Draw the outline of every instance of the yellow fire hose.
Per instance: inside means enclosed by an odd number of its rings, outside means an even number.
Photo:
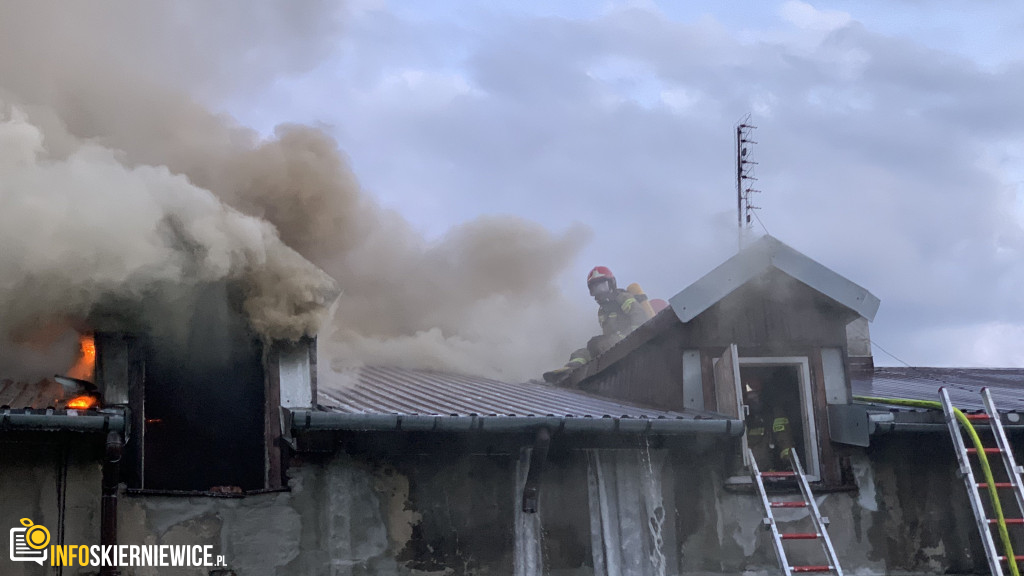
[[[953,411],[957,420],[967,432],[976,450],[987,486],[992,507],[997,517],[999,533],[1012,576],[1020,576],[992,472],[981,440],[973,425],[960,409],[954,407]],[[861,401],[921,408],[942,410],[941,402],[933,401],[885,398],[855,396],[854,399]]]

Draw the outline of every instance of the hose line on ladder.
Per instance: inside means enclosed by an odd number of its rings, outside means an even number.
[[[985,478],[992,507],[996,515],[1000,537],[1012,576],[1020,576],[999,498],[997,489],[984,447],[976,430],[970,421],[959,408],[952,407],[953,411],[958,422],[968,433],[976,450],[982,471]],[[860,401],[913,407],[942,410],[942,403],[934,401],[854,396],[854,399]]]

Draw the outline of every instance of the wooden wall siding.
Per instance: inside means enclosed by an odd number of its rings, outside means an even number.
[[[772,355],[782,355],[794,345],[831,346],[846,347],[845,325],[855,317],[853,312],[798,281],[778,271],[772,271],[740,288],[686,324],[684,343],[696,347],[723,346],[734,343],[742,347],[752,347],[772,351]]]
[[[282,432],[281,428],[280,387],[280,348],[275,346],[265,356],[265,370],[264,377],[265,395],[264,418],[264,448],[265,470],[264,484],[266,488],[275,489],[280,488],[285,485],[282,472],[281,443]]]
[[[681,410],[684,406],[684,399],[682,387],[682,350],[675,339],[668,334],[651,340],[605,369],[595,376],[581,383],[580,389],[605,396],[664,409]]]
[[[827,397],[824,379],[824,372],[820,348],[816,348],[809,356],[809,366],[811,381],[813,410],[818,439],[819,460],[821,464],[821,479],[827,485],[838,485],[841,479],[838,461],[835,455],[835,451],[830,441],[827,404]]]
[[[702,380],[705,405],[703,410],[712,412],[717,411],[717,392],[714,379],[714,372],[713,367],[714,363],[714,359],[720,355],[721,351],[716,354],[712,354],[708,349],[700,349],[701,364],[702,370]]]

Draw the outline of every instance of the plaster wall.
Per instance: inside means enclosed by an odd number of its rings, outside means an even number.
[[[944,435],[905,435],[873,440],[871,448],[851,450],[847,454],[857,490],[818,493],[815,498],[822,515],[830,519],[829,531],[843,570],[849,574],[954,574],[987,573],[987,567],[961,480],[956,474],[955,459]],[[777,573],[778,567],[769,531],[762,523],[763,511],[755,492],[726,488],[727,464],[695,469],[675,459],[677,493],[678,573]],[[785,547],[793,564],[823,564],[825,558],[815,542],[786,542]],[[774,515],[785,532],[812,532],[807,509],[774,509]],[[784,499],[801,499],[792,490]]]
[[[355,456],[342,453],[292,462],[289,491],[232,498],[122,494],[119,507],[119,544],[208,544],[225,557],[236,575],[504,575],[513,573],[516,535],[515,512],[516,455],[426,454]],[[962,574],[986,571],[964,491],[943,435],[875,437],[872,447],[847,453],[858,490],[820,494],[816,501],[831,521],[830,530],[842,564],[848,574]],[[646,568],[636,574],[704,574],[776,573],[777,567],[756,495],[726,489],[731,443],[723,442],[699,453],[683,445],[664,449],[653,459],[634,448],[628,458],[658,472],[663,520],[656,530],[665,540],[653,572]],[[55,537],[61,529],[65,543],[98,544],[100,471],[95,447],[80,445],[0,443],[0,533],[16,525],[22,516],[47,526]],[[546,574],[561,576],[593,574],[593,478],[586,450],[553,449],[541,483],[540,519],[541,555]],[[228,575],[208,569],[128,568],[123,574]],[[18,576],[55,572],[30,564],[9,562],[4,552],[0,573]],[[776,514],[798,532],[807,529],[806,511],[792,510]],[[814,547],[790,547],[794,562],[821,563]],[[64,569],[63,574],[95,574],[95,569]],[[636,534],[622,532],[623,543]],[[60,483],[66,458],[66,482]]]
[[[66,436],[46,434],[14,438],[0,436],[0,548],[0,574],[7,576],[33,576],[53,573],[48,563],[42,567],[32,562],[14,562],[9,559],[9,530],[22,527],[19,521],[24,517],[47,528],[51,536],[51,544],[66,543],[98,544],[100,536],[100,504],[102,441],[96,437],[71,434]],[[78,574],[73,570],[66,570],[65,575]]]

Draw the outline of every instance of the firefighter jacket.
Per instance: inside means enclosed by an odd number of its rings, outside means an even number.
[[[793,447],[793,429],[788,417],[780,411],[770,409],[760,412],[752,412],[746,419],[747,438],[749,447],[760,467],[766,470],[784,470],[789,468],[789,453]]]
[[[604,336],[620,339],[645,322],[648,318],[640,302],[626,290],[617,289],[600,302],[598,313],[598,317]]]

